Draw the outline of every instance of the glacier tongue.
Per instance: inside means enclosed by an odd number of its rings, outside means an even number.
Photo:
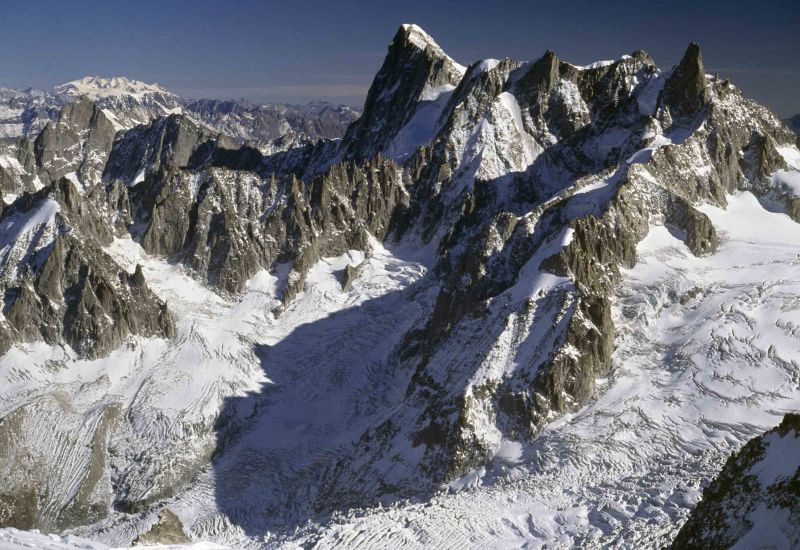
[[[751,437],[776,424],[784,412],[800,408],[800,367],[794,359],[800,349],[797,327],[800,323],[800,265],[797,254],[800,243],[800,227],[785,215],[766,212],[749,192],[730,197],[728,209],[703,208],[723,236],[719,251],[711,257],[698,258],[663,226],[654,226],[638,248],[640,262],[626,273],[614,307],[619,333],[610,376],[589,406],[546,427],[535,441],[522,449],[522,463],[498,455],[483,477],[483,485],[454,494],[440,493],[427,502],[408,502],[336,515],[327,524],[309,524],[296,535],[274,541],[268,546],[285,547],[314,543],[316,548],[537,547],[614,546],[661,547],[671,540],[699,497],[701,484],[715,475],[728,455]],[[222,531],[214,539],[236,542]]]

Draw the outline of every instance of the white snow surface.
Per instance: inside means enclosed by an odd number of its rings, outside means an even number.
[[[10,157],[6,155],[0,155],[0,168],[9,171],[13,175],[19,176],[25,174],[25,170],[24,169],[16,158]]]
[[[673,537],[700,496],[701,484],[716,475],[729,454],[754,436],[777,424],[784,413],[800,407],[800,368],[794,359],[800,348],[796,327],[800,325],[800,261],[800,227],[786,216],[765,211],[750,193],[731,196],[728,208],[702,207],[719,231],[723,242],[715,255],[698,259],[663,226],[654,226],[638,248],[640,262],[627,272],[614,308],[619,339],[610,376],[601,382],[596,399],[583,409],[546,427],[532,444],[501,445],[492,464],[457,481],[458,493],[439,493],[428,501],[411,502],[335,515],[325,524],[308,523],[292,536],[250,543],[254,546],[291,548],[313,543],[315,548],[482,548],[661,547]],[[245,540],[224,528],[213,537],[223,543],[242,544]],[[695,287],[697,294],[681,305],[680,298]]]
[[[578,69],[583,70],[599,68],[611,65],[617,61],[612,59],[613,60],[599,60],[584,66],[572,65]]]
[[[790,196],[800,196],[800,171],[792,170],[784,170],[783,169],[776,171],[773,177],[773,182],[780,187],[788,191]]]
[[[791,478],[800,467],[800,439],[793,431],[781,437],[778,433],[773,432],[766,435],[762,441],[766,448],[764,458],[750,468],[749,473],[757,477],[762,488],[766,488],[783,480]]]
[[[730,550],[750,550],[754,549],[785,550],[792,550],[796,548],[789,539],[784,531],[786,527],[791,526],[791,520],[787,510],[780,508],[769,508],[763,503],[748,515],[747,521],[752,522],[753,527],[730,548]]]
[[[271,312],[278,304],[277,281],[287,276],[288,269],[259,273],[248,282],[246,293],[237,300],[224,299],[186,274],[183,267],[149,256],[131,239],[118,239],[105,250],[130,272],[140,263],[150,288],[167,303],[177,319],[177,335],[173,342],[152,338],[131,337],[129,344],[99,360],[77,360],[71,350],[36,344],[17,345],[0,359],[0,414],[4,416],[24,402],[37,404],[50,393],[68,401],[69,414],[35,416],[25,428],[28,432],[64,431],[57,447],[52,449],[49,437],[30,438],[42,446],[36,450],[57,474],[49,482],[63,503],[79,491],[79,481],[92,456],[88,447],[71,445],[70,431],[88,432],[95,430],[102,410],[114,404],[128,411],[129,431],[117,444],[135,450],[164,448],[164,456],[186,460],[216,446],[213,422],[226,404],[236,408],[241,419],[253,413],[248,396],[269,395],[268,423],[255,424],[256,430],[244,429],[229,460],[200,473],[194,485],[171,506],[196,539],[210,539],[235,547],[253,543],[222,518],[214,500],[226,498],[219,486],[233,487],[231,497],[245,503],[277,501],[286,493],[258,496],[259,485],[274,490],[265,471],[296,480],[320,458],[338,452],[339,446],[362,433],[370,419],[369,410],[381,411],[386,399],[400,400],[393,372],[387,370],[386,357],[423,309],[417,300],[430,301],[435,296],[430,289],[415,289],[413,284],[424,275],[432,258],[430,249],[389,251],[375,241],[369,257],[357,251],[319,262],[308,274],[305,289],[277,320]],[[96,528],[77,529],[74,533],[115,547],[133,539],[141,529],[113,515]],[[349,293],[343,293],[337,275],[345,266],[363,263],[363,272]],[[243,468],[254,453],[273,464],[247,474]],[[169,476],[167,464],[155,464],[151,478],[141,482],[159,484],[159,476]],[[250,491],[237,492],[243,484],[253,483]],[[221,525],[233,530],[219,532]]]
[[[20,212],[8,217],[0,225],[0,277],[8,281],[15,281],[18,275],[16,271],[21,260],[41,250],[51,244],[57,234],[55,223],[56,216],[60,208],[59,204],[52,199],[48,198],[27,212]]]
[[[795,146],[785,146],[776,148],[784,159],[787,164],[792,168],[800,171],[800,150]]]
[[[597,397],[586,407],[547,426],[533,442],[497,441],[494,461],[467,474],[429,499],[334,514],[328,521],[304,521],[294,532],[255,534],[239,525],[259,525],[258,512],[232,522],[224,512],[231,498],[256,509],[281,501],[270,481],[274,475],[293,483],[313,477],[317,460],[324,462],[361,429],[352,413],[394,401],[392,375],[381,368],[398,326],[410,326],[431,292],[417,285],[430,262],[430,251],[386,250],[376,243],[369,257],[355,251],[320,262],[309,274],[307,288],[279,319],[272,318],[276,284],[286,270],[255,275],[240,302],[226,301],[181,272],[182,268],[146,256],[131,240],[117,240],[108,250],[129,270],[141,262],[150,287],[169,302],[178,319],[178,346],[170,351],[164,341],[140,338],[135,351],[122,349],[105,359],[79,362],[79,367],[54,371],[45,363],[59,353],[42,345],[19,346],[0,360],[1,402],[10,405],[16,392],[78,387],[97,397],[94,386],[152,421],[139,426],[139,443],[216,413],[226,396],[249,406],[247,396],[270,387],[269,422],[244,431],[221,465],[201,471],[194,483],[169,503],[192,537],[235,548],[294,548],[315,543],[315,548],[480,548],[660,547],[672,538],[700,496],[701,485],[717,474],[727,456],[752,437],[777,424],[785,412],[800,408],[800,367],[794,359],[800,350],[800,227],[783,214],[767,212],[749,192],[731,196],[727,209],[703,206],[723,240],[716,254],[698,259],[665,227],[656,225],[638,246],[639,262],[625,273],[614,307],[618,343],[609,377],[598,382]],[[95,548],[118,545],[135,536],[135,519],[114,515],[98,524],[73,533],[97,541]],[[343,293],[335,276],[345,265],[367,262],[351,292]],[[42,545],[66,543],[8,530],[0,531],[0,542],[38,540]],[[92,400],[75,393],[71,406],[80,411]],[[249,352],[254,344],[264,345],[264,366]],[[784,470],[764,464],[764,475],[771,478]],[[563,246],[572,236],[568,233],[553,240],[553,246]],[[538,282],[533,289],[511,288],[509,293],[534,292],[543,287]],[[20,358],[41,367],[19,369]],[[353,365],[346,373],[327,366]]]
[[[444,121],[440,119],[443,112],[455,87],[451,85],[445,85],[440,87],[424,89],[414,114],[411,118],[401,129],[393,139],[385,153],[389,157],[401,162],[414,153],[419,146],[429,144],[438,133]]]
[[[54,92],[61,94],[67,94],[75,96],[85,95],[91,99],[130,96],[140,99],[149,94],[161,94],[174,97],[174,94],[157,84],[150,84],[122,77],[105,78],[97,76],[88,76],[55,87]]]
[[[0,550],[25,550],[30,549],[53,550],[112,550],[110,546],[84,538],[71,535],[60,536],[56,534],[43,534],[39,530],[23,531],[13,528],[2,528],[0,532]],[[206,541],[201,541],[195,543],[175,545],[157,545],[137,546],[137,548],[147,548],[163,550],[177,550],[181,549],[202,550],[225,550],[225,547]]]

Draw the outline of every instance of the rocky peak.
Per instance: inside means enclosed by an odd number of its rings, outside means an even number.
[[[418,103],[425,93],[445,87],[453,88],[460,82],[465,70],[446,54],[431,37],[416,25],[401,25],[389,46],[387,55],[368,92],[362,117],[349,127],[344,139],[346,144],[345,157],[363,159],[372,157],[388,145],[414,113]]]
[[[668,107],[672,116],[690,116],[709,102],[709,95],[701,52],[698,43],[691,42],[679,64],[674,68],[672,73],[665,83],[663,93],[663,104]]]
[[[49,122],[34,142],[35,157],[40,176],[46,184],[72,172],[84,183],[96,183],[99,179],[112,145],[116,131],[113,125],[103,111],[91,100],[82,96],[73,103],[65,105],[61,110],[56,122]],[[80,151],[77,155],[70,153],[75,150]]]
[[[441,57],[448,57],[445,53],[430,35],[417,25],[413,24],[402,24],[398,30],[390,45],[397,45],[405,48],[412,47],[420,50],[424,50],[430,48],[434,51]]]
[[[171,115],[156,120],[147,125],[139,126],[119,136],[115,142],[104,171],[103,177],[106,182],[122,181],[126,185],[133,185],[140,182],[149,174],[164,166],[183,167],[188,165],[193,155],[203,143],[208,143],[213,140],[214,134],[191,119],[183,115]]]
[[[547,50],[543,56],[536,61],[532,63],[525,73],[514,83],[514,91],[522,96],[529,96],[533,94],[549,92],[557,83],[559,79],[559,60],[557,56],[554,52]]]
[[[649,65],[655,66],[655,62],[652,57],[649,53],[643,50],[636,50],[630,54],[631,58],[640,62],[644,64]]]
[[[0,224],[6,236],[0,262],[0,291],[3,297],[5,321],[0,324],[0,353],[6,352],[13,343],[43,341],[51,345],[68,344],[80,357],[94,357],[107,354],[132,335],[174,337],[174,321],[165,304],[147,288],[142,271],[131,274],[122,269],[101,247],[111,242],[113,234],[91,191],[81,194],[70,180],[62,178],[35,193],[25,194],[2,212]]]

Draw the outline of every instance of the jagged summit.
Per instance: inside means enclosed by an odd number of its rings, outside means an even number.
[[[175,97],[175,94],[155,83],[151,84],[119,76],[108,78],[96,76],[85,76],[85,77],[55,87],[54,91],[59,94],[78,95],[85,95],[93,99],[123,96],[127,95],[139,98],[147,94],[161,94]]]
[[[428,34],[416,25],[405,24],[400,26],[389,46],[386,57],[371,85],[365,102],[363,117],[349,128],[344,141],[349,144],[345,156],[349,158],[367,158],[386,148],[402,127],[413,116],[417,102],[424,98],[438,97],[442,91],[450,91],[461,81],[466,69],[448,56]]]
[[[391,44],[399,43],[401,44],[412,45],[421,50],[428,48],[440,55],[449,59],[453,62],[455,66],[460,67],[463,75],[464,67],[456,63],[445,52],[439,45],[432,36],[419,26],[415,24],[402,24],[398,30]]]
[[[428,57],[441,60],[446,63],[447,69],[454,70],[462,76],[465,72],[466,68],[458,63],[446,53],[444,49],[438,44],[434,38],[418,25],[414,24],[402,24],[398,29],[395,35],[389,45],[389,52],[386,56],[391,55],[392,51],[405,50],[415,50],[421,52],[428,52]]]
[[[708,89],[702,57],[699,45],[695,42],[691,42],[687,48],[680,62],[674,69],[664,86],[664,103],[670,108],[671,114],[681,116],[690,115],[708,103]]]
[[[414,42],[419,47],[423,49],[428,45],[433,45],[438,47],[438,45],[432,37],[418,25],[406,23],[401,25],[398,31],[403,33],[407,36],[409,40]]]

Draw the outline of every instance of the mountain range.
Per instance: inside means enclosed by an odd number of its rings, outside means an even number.
[[[159,87],[122,79],[84,79],[44,92],[2,92],[2,128],[11,137],[0,144],[0,293],[0,526],[0,543],[21,544],[40,538],[19,528],[59,534],[52,544],[109,546],[207,541],[238,548],[475,547],[706,547],[760,536],[777,545],[800,545],[796,524],[798,464],[791,463],[800,404],[800,261],[800,152],[797,135],[769,110],[746,98],[732,82],[706,73],[699,45],[691,43],[677,66],[664,70],[643,50],[581,67],[548,51],[532,61],[483,59],[466,66],[457,63],[419,26],[399,27],[360,111],[317,104],[300,108],[179,98]],[[747,501],[735,482],[746,469]]]
[[[193,119],[213,131],[220,132],[240,142],[248,142],[268,148],[280,137],[283,143],[341,138],[347,126],[360,115],[357,109],[320,102],[303,105],[271,104],[255,104],[246,100],[185,99],[156,84],[149,84],[121,77],[108,78],[86,77],[56,87],[50,92],[32,89],[22,90],[0,89],[0,138],[36,137],[48,122],[56,120],[62,107],[81,97],[86,97],[102,108],[116,130],[129,129],[171,114],[182,114]]]

